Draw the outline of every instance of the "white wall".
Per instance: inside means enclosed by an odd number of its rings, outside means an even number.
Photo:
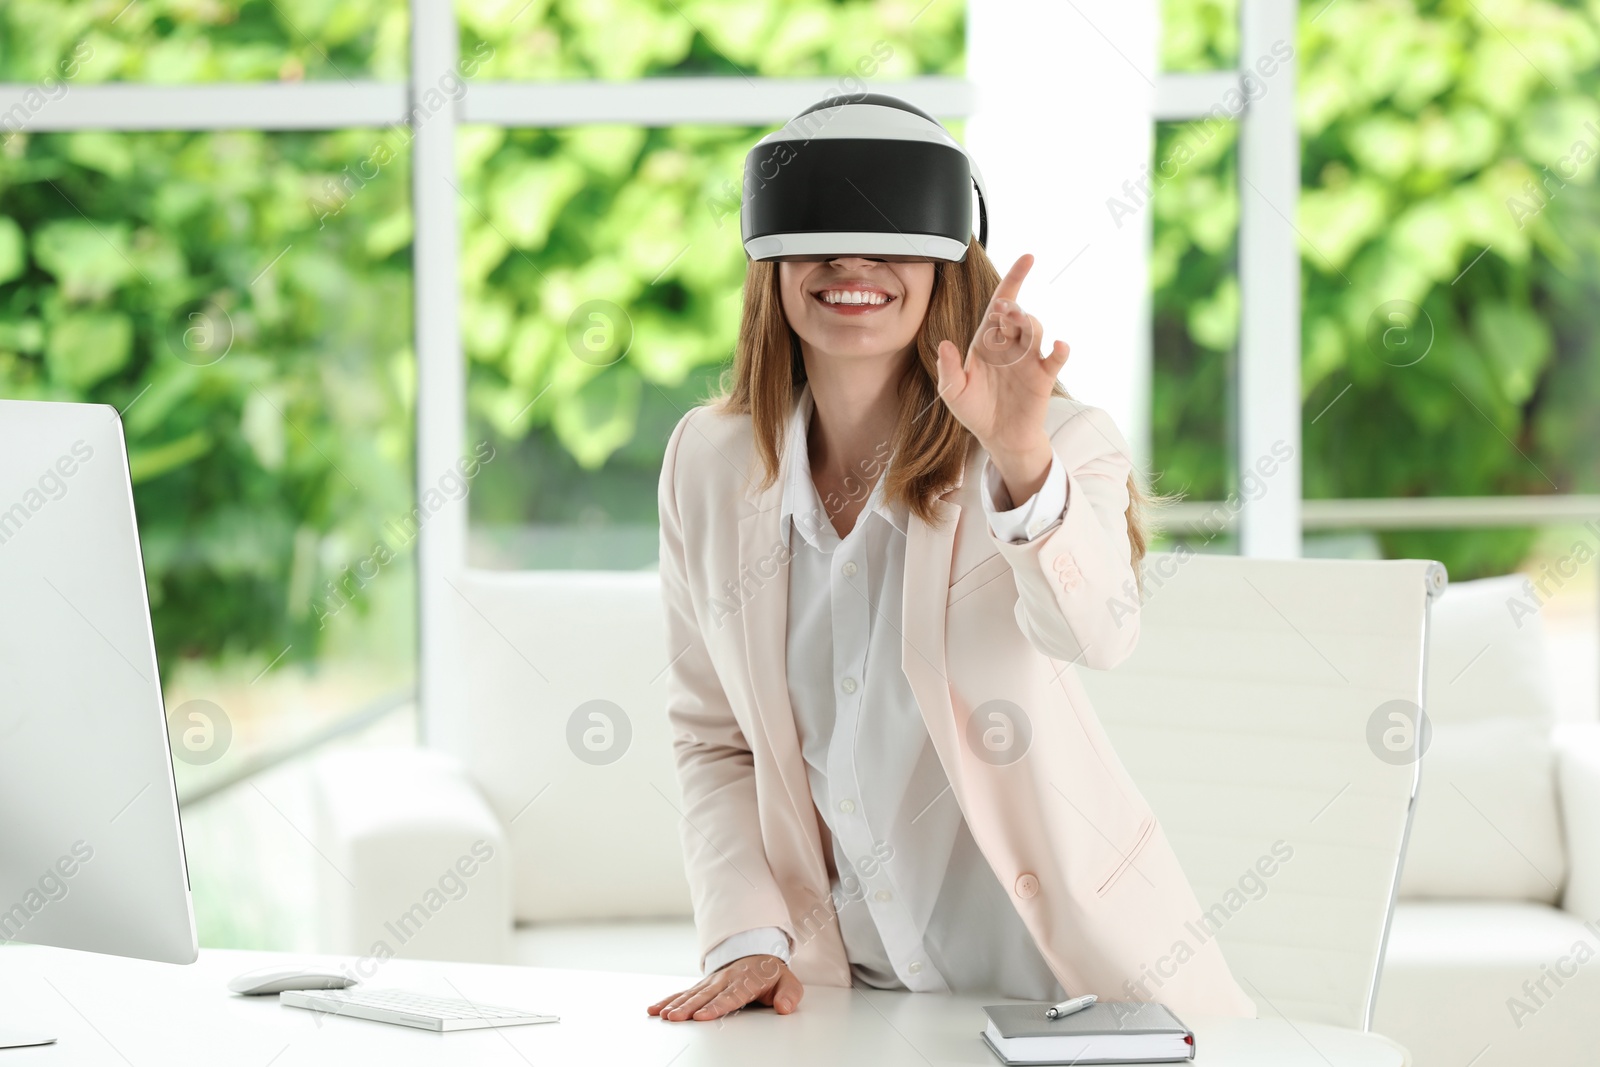
[[[1074,397],[1109,410],[1131,444],[1138,465],[1147,471],[1150,460],[1150,384],[1148,251],[1151,213],[1142,208],[1117,220],[1106,206],[1112,196],[1127,201],[1122,185],[1144,178],[1152,152],[1158,24],[1155,0],[972,0],[969,9],[968,75],[977,89],[977,111],[968,124],[968,142],[989,189],[990,253],[1003,273],[1023,251],[1037,259],[1020,295],[1021,305],[1045,325],[1044,349],[1059,337],[1073,349],[1061,380]]]

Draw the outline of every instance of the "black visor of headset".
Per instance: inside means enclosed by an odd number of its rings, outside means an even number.
[[[958,262],[965,258],[972,232],[972,193],[976,189],[980,247],[987,243],[987,214],[981,175],[968,154],[933,117],[905,101],[882,94],[858,94],[821,101],[757,144],[746,156],[741,221],[744,248],[753,260],[814,260],[854,255],[893,260],[935,259]]]

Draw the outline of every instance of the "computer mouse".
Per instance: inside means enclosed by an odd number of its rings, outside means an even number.
[[[228,984],[229,991],[248,996],[272,994],[292,990],[311,990],[340,989],[355,984],[355,980],[342,973],[326,967],[281,965],[243,973],[232,979]]]

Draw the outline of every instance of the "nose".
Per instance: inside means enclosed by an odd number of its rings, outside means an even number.
[[[846,268],[864,266],[875,263],[882,263],[881,259],[860,256],[849,255],[832,258],[828,262],[832,264],[842,266]]]

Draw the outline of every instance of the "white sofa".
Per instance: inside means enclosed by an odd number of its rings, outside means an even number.
[[[660,708],[665,655],[644,652],[662,641],[654,574],[524,574],[469,572],[463,580],[469,711],[457,752],[373,751],[331,754],[319,764],[319,847],[328,858],[323,886],[326,950],[694,975],[698,961],[676,831],[680,807],[664,716],[619,710]],[[1562,963],[1581,939],[1600,952],[1600,934],[1582,925],[1600,914],[1600,730],[1592,725],[1553,735],[1538,619],[1514,627],[1504,602],[1520,585],[1514,578],[1453,585],[1435,603],[1426,695],[1434,732],[1424,767],[1372,1028],[1409,1046],[1419,1067],[1589,1064],[1583,1022],[1600,1016],[1600,962],[1583,964],[1535,1004],[1521,984]],[[1534,1009],[1515,1025],[1505,1002],[1515,995]],[[536,592],[539,610],[522,609]]]
[[[1434,733],[1423,763],[1417,806],[1373,1026],[1410,1048],[1419,1067],[1505,1067],[1594,1064],[1594,1025],[1600,1021],[1600,728],[1593,723],[1556,725],[1546,648],[1539,616],[1514,616],[1512,603],[1526,603],[1520,575],[1453,584],[1435,607],[1427,706]]]

